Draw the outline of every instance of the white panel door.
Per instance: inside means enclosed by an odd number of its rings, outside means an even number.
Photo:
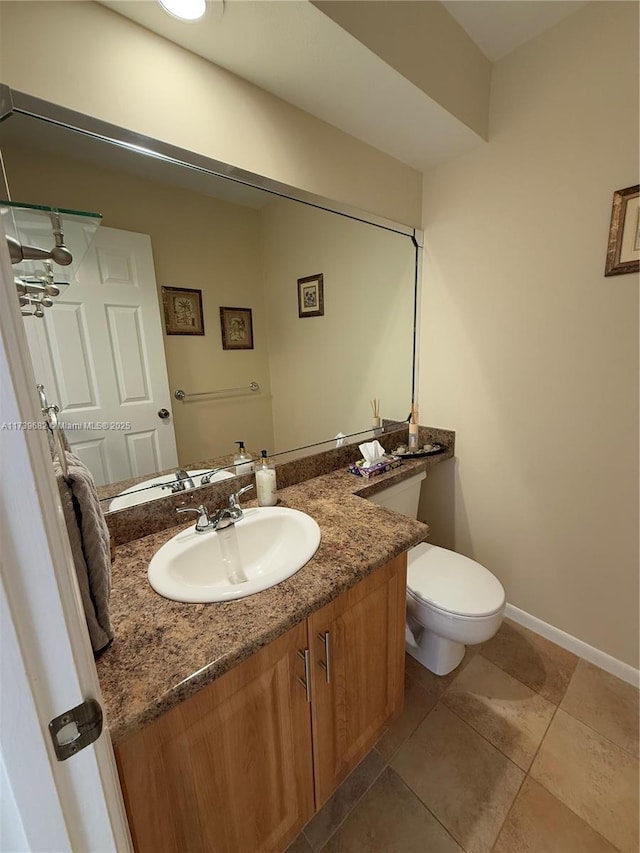
[[[72,449],[90,468],[98,485],[141,476],[177,466],[177,453],[172,418],[160,419],[157,411],[171,407],[150,236],[101,226],[81,265],[76,280],[45,314],[44,322],[32,317],[25,321],[37,379],[45,385],[49,398],[60,406],[62,422],[82,427],[65,429]]]

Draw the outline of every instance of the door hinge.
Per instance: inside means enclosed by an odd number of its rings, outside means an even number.
[[[103,715],[101,706],[96,700],[90,699],[51,720],[48,727],[51,735],[56,756],[59,761],[65,760],[95,741],[101,734],[103,726]]]

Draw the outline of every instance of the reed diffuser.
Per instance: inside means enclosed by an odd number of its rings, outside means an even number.
[[[409,425],[408,446],[409,450],[416,450],[418,447],[418,438],[419,424],[418,409],[417,405],[412,404]]]
[[[376,436],[380,435],[382,431],[381,423],[380,410],[380,399],[375,398],[370,401],[372,413],[372,425],[373,431]]]

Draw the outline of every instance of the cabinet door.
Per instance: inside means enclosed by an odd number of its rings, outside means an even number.
[[[404,661],[406,590],[406,554],[402,554],[310,617],[309,634],[312,656],[314,766],[316,787],[316,809],[322,805],[339,784],[376,742],[388,722],[401,712],[404,692]]]
[[[134,844],[138,853],[198,853],[256,853],[283,850],[314,813],[310,707],[298,678],[304,678],[304,665],[297,653],[307,646],[306,623],[302,623],[202,690],[115,747]]]

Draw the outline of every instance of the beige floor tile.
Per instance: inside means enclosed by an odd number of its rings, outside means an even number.
[[[468,853],[487,853],[493,844],[524,777],[523,772],[476,732],[443,705],[438,704],[401,748],[391,763],[392,767]]]
[[[457,677],[444,695],[441,701],[468,723],[522,769],[528,770],[556,709],[554,705],[480,655],[476,655],[462,673]]]
[[[393,771],[387,768],[374,784],[324,848],[322,853],[428,853],[464,853],[459,846],[415,795],[410,791]]]
[[[558,705],[563,697],[578,661],[576,656],[537,634],[509,620],[505,620],[497,634],[490,640],[479,647],[480,653],[502,669],[553,703]]]
[[[413,732],[437,702],[432,693],[424,688],[412,678],[405,676],[404,708],[401,715],[388,729],[376,745],[376,749],[385,760],[389,761],[398,749]]]
[[[638,761],[633,756],[590,728],[559,709],[554,718],[531,768],[531,775],[593,828],[624,853],[637,853],[639,844],[638,831]]]
[[[535,781],[528,776],[521,789],[496,843],[493,853],[616,853],[616,848],[607,841],[584,821]]]
[[[639,751],[639,694],[638,689],[583,660],[580,660],[560,707],[568,713],[597,731],[618,745],[637,756]]]
[[[407,653],[405,656],[405,668],[406,674],[416,681],[429,695],[434,702],[438,700],[451,684],[470,662],[475,655],[474,647],[467,647],[464,658],[457,668],[451,673],[445,676],[439,676],[432,673]]]
[[[320,851],[329,838],[384,769],[386,762],[376,751],[372,749],[360,763],[341,784],[332,796],[304,828],[304,833],[314,851]]]

